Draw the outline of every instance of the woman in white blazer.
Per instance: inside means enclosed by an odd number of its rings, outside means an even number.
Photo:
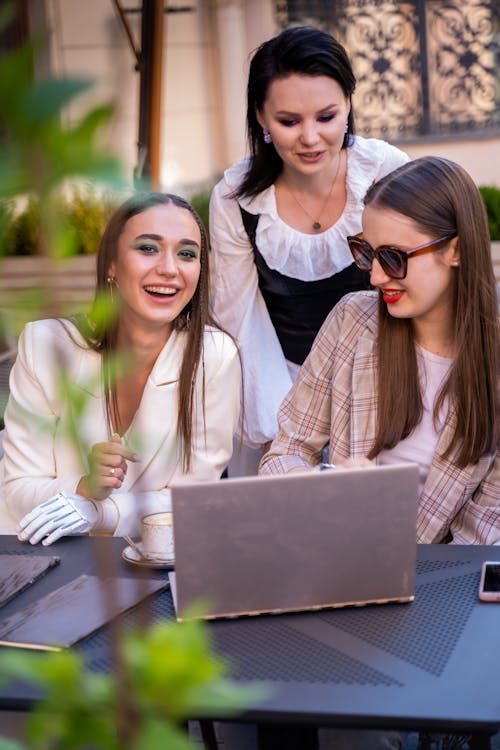
[[[98,533],[121,535],[136,532],[143,514],[170,509],[169,486],[180,479],[209,480],[219,478],[231,455],[233,434],[239,417],[241,373],[238,351],[231,337],[218,328],[208,313],[208,242],[203,224],[191,206],[178,196],[150,192],[130,198],[114,213],[102,237],[97,258],[97,294],[91,315],[68,320],[43,320],[28,324],[19,339],[18,355],[11,374],[9,400],[5,414],[3,493],[8,512],[20,522],[19,539],[48,544],[65,534]],[[115,311],[107,321],[103,323],[102,308]]]

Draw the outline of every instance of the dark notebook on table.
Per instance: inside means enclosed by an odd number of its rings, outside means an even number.
[[[30,555],[1,553],[0,556],[0,608],[31,585],[51,568],[59,563],[61,559],[55,556]]]
[[[163,580],[138,580],[131,578],[100,578],[96,576],[82,575],[77,578],[46,595],[0,622],[0,645],[5,646],[13,645],[31,647],[36,646],[41,648],[68,647],[89,635],[123,612],[138,604],[148,596],[168,586],[168,582]]]
[[[245,477],[210,482],[182,484],[172,487],[175,569],[169,576],[178,619],[183,619],[193,604],[202,603],[201,616],[206,618],[304,610],[360,604],[410,601],[414,596],[416,565],[416,524],[418,485],[418,466],[414,463],[269,476]]]

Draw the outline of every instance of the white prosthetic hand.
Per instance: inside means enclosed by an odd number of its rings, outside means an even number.
[[[70,494],[60,491],[58,494],[37,506],[22,518],[18,527],[18,540],[23,541],[29,541],[32,545],[42,541],[42,545],[47,546],[63,536],[70,535],[84,535],[91,531],[97,523],[99,514],[95,503],[76,494]]]

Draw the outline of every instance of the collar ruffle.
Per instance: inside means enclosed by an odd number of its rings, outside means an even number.
[[[253,198],[239,198],[240,205],[251,213],[260,215],[256,238],[258,248],[269,267],[285,275],[306,281],[323,279],[341,271],[353,262],[345,237],[361,230],[361,215],[363,198],[379,167],[384,155],[376,153],[381,142],[374,139],[362,139],[355,137],[353,145],[347,150],[347,196],[344,211],[335,224],[324,232],[316,234],[304,234],[286,224],[277,213],[274,184]],[[224,172],[224,180],[229,192],[233,191],[241,182],[250,162],[247,157]]]

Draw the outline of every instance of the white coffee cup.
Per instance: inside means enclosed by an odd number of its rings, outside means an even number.
[[[172,512],[160,512],[147,515],[142,518],[142,547],[146,555],[163,559],[173,559],[174,555]]]

